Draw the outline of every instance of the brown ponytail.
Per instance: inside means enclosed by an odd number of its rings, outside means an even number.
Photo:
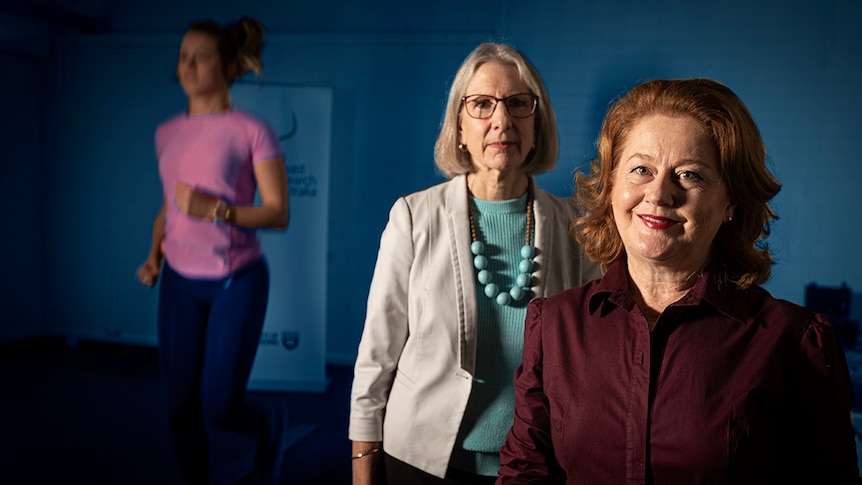
[[[241,76],[247,72],[251,71],[260,77],[263,67],[261,56],[264,39],[264,32],[263,25],[258,21],[249,17],[242,17],[234,27],[234,37],[236,41],[238,71],[236,76]]]

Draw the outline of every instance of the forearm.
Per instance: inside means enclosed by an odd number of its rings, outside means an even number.
[[[161,248],[165,235],[165,213],[166,207],[164,203],[163,204],[160,211],[153,224],[152,231],[152,239],[150,253],[150,257],[160,263],[163,259],[162,246]]]
[[[283,158],[279,158],[260,162],[255,165],[254,170],[260,196],[261,204],[257,206],[239,206],[231,208],[232,218],[228,216],[228,222],[238,226],[250,228],[259,228],[282,229],[286,228],[288,223],[288,187]]]
[[[287,227],[289,212],[287,182],[283,159],[279,158],[256,163],[254,170],[261,201],[260,205],[232,205],[231,202],[202,192],[186,184],[178,184],[177,193],[178,207],[186,214],[203,219],[254,229],[259,228],[282,229]]]
[[[165,235],[165,204],[163,204],[161,209],[153,224],[152,231],[152,235],[151,248],[146,260],[137,270],[137,277],[140,282],[150,287],[154,285],[159,277],[164,259],[161,246]]]
[[[264,205],[258,206],[233,206],[225,204],[224,210],[219,210],[221,213],[215,216],[220,218],[226,223],[242,227],[251,228],[260,228],[283,229],[287,227],[288,219],[288,214],[287,207],[269,206]]]
[[[382,442],[368,442],[352,441],[352,448],[353,485],[372,485],[377,482],[378,471],[381,464]]]

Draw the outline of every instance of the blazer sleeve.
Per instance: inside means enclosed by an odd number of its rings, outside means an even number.
[[[409,278],[414,259],[411,210],[403,197],[397,200],[390,211],[389,220],[381,236],[380,246],[368,298],[366,318],[355,365],[349,424],[349,438],[354,441],[382,441],[383,418],[398,361],[408,336],[408,310]]]
[[[551,433],[551,424],[549,404],[544,390],[543,367],[542,309],[545,298],[535,298],[529,304],[525,324],[523,359],[514,376],[515,402],[515,411],[513,423],[501,449],[501,467],[497,484],[514,484],[555,483],[562,479],[562,472],[555,459]]]

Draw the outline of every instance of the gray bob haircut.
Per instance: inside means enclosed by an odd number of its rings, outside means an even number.
[[[520,170],[527,175],[534,175],[551,170],[556,166],[559,150],[559,145],[556,118],[541,76],[524,55],[509,45],[497,43],[482,43],[466,58],[457,72],[450,90],[447,104],[439,135],[435,147],[435,162],[438,169],[450,178],[473,171],[469,153],[458,150],[460,121],[460,114],[467,86],[475,71],[483,64],[491,62],[515,66],[531,93],[539,97],[535,117],[535,147],[527,156]]]

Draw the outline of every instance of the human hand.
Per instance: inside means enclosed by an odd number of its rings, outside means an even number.
[[[176,185],[175,192],[175,205],[182,213],[188,216],[200,219],[211,219],[218,198],[207,195],[191,186],[181,182]]]
[[[145,263],[138,268],[137,277],[140,282],[149,287],[154,286],[157,281],[160,274],[161,263],[156,256],[150,256]]]

